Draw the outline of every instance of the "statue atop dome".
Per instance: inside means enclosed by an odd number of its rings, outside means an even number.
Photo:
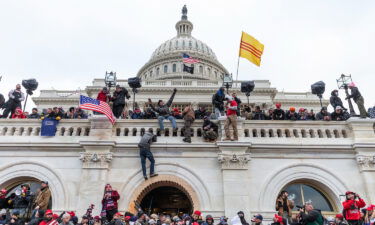
[[[187,15],[188,11],[186,5],[184,5],[182,9],[182,15],[181,19],[183,20],[187,20]]]

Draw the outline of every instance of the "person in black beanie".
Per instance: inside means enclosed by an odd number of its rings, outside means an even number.
[[[245,218],[244,213],[243,211],[239,211],[237,214],[239,217],[241,221],[242,225],[249,225],[249,222],[248,224]]]

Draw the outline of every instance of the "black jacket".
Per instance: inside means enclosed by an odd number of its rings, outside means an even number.
[[[352,87],[351,90],[351,95],[348,96],[348,98],[353,98],[354,101],[356,101],[361,97],[361,93],[359,91],[357,87]]]
[[[113,100],[113,105],[116,106],[121,105],[125,105],[125,98],[129,99],[130,97],[129,93],[126,88],[121,88],[121,91],[117,92],[116,91],[113,93],[112,102]]]
[[[331,92],[330,103],[335,110],[336,108],[336,106],[342,106],[340,107],[344,108],[343,105],[342,101],[340,97],[336,96],[334,91]]]
[[[262,112],[264,111],[256,112],[254,110],[253,114],[253,118],[251,119],[256,120],[265,120],[265,114]]]
[[[294,121],[298,119],[298,114],[295,112],[293,112],[287,111],[286,115],[286,119],[289,120],[293,120]]]
[[[350,118],[350,117],[349,113],[342,111],[339,114],[334,111],[335,112],[331,113],[331,119],[334,121],[344,121]]]
[[[153,110],[159,114],[159,116],[167,116],[171,115],[170,109],[169,109],[172,104],[174,98],[176,93],[176,91],[174,91],[171,96],[167,103],[162,106],[160,106],[154,107],[153,104],[150,104],[150,106],[152,109]]]
[[[202,111],[198,109],[199,110],[195,110],[195,118],[198,119],[203,119],[205,115],[206,116],[207,115],[207,111],[205,109],[202,113]]]
[[[205,120],[202,127],[204,128],[208,126],[210,127],[208,128],[212,128],[215,132],[218,132],[218,125],[213,122],[209,120]]]
[[[16,195],[15,199],[14,197],[14,202],[13,207],[16,209],[23,208],[27,208],[29,205],[31,198],[30,192],[28,190],[24,195],[20,194],[22,195]]]
[[[285,120],[285,111],[282,109],[280,109],[276,108],[273,112],[273,120]]]
[[[212,103],[214,107],[219,109],[220,110],[224,110],[224,106],[225,94],[221,95],[218,94],[220,93],[215,93],[212,98]]]

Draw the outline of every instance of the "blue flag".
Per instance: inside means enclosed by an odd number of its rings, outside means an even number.
[[[46,119],[42,120],[41,131],[41,136],[55,136],[57,128],[56,128],[58,124],[59,121],[55,120],[57,119],[45,118]]]

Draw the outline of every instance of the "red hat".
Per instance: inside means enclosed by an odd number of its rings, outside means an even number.
[[[295,108],[294,107],[290,107],[290,111],[293,112],[295,112]]]
[[[130,221],[131,217],[132,216],[125,216],[125,221]]]
[[[59,215],[55,214],[53,214],[52,218],[56,220],[58,217],[59,219]]]
[[[277,109],[281,108],[281,103],[277,103],[275,104],[276,108],[279,108]]]
[[[46,210],[45,215],[53,214],[52,210]]]
[[[193,214],[200,216],[201,216],[201,212],[197,210],[196,211],[195,210]]]
[[[347,191],[345,194],[346,195],[353,194],[355,193],[351,191]]]
[[[94,219],[95,220],[97,221],[101,219],[100,218],[99,216],[95,216]]]
[[[334,217],[342,220],[343,219],[343,215],[342,214],[338,214]]]
[[[369,205],[371,206],[367,207],[367,211],[373,211],[375,206],[375,205]]]
[[[175,112],[179,112],[179,109],[177,108],[173,108],[174,113]]]
[[[7,190],[6,189],[2,189],[1,192],[1,193],[6,194],[7,192]]]
[[[283,218],[282,217],[277,215],[276,213],[275,215],[274,215],[277,220],[277,222],[281,223],[279,224],[284,224]]]
[[[306,110],[304,108],[300,108],[299,111],[300,112],[304,112]]]
[[[71,217],[75,217],[75,212],[73,211],[69,211],[71,212],[67,212]]]
[[[122,217],[123,215],[119,212],[118,211],[115,215],[115,216],[119,216]]]

